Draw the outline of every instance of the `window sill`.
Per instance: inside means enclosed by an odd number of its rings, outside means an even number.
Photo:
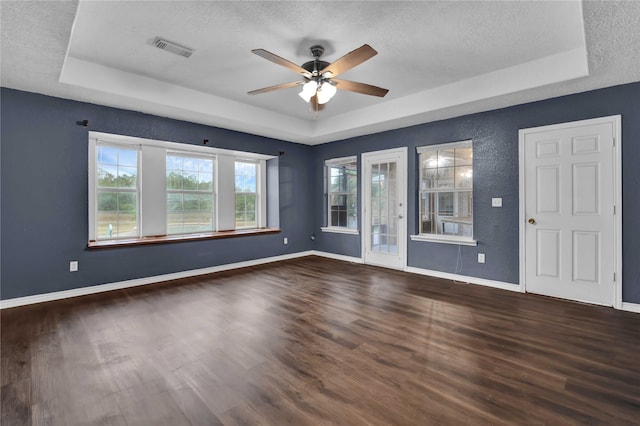
[[[353,229],[340,227],[321,227],[321,232],[338,233],[355,235],[359,235],[359,231],[357,229]]]
[[[241,237],[255,235],[272,234],[281,232],[280,228],[262,228],[258,229],[246,229],[225,231],[202,233],[198,234],[178,235],[155,236],[151,237],[143,237],[131,239],[108,240],[96,241],[89,241],[88,246],[89,249],[97,249],[119,247],[159,244],[217,239]]]
[[[439,243],[460,245],[471,246],[477,246],[477,241],[471,238],[467,237],[450,236],[436,235],[429,235],[421,234],[419,235],[411,235],[410,237],[412,241],[429,242]]]

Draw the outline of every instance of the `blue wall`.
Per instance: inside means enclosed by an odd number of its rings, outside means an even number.
[[[518,129],[618,114],[622,115],[623,151],[623,301],[640,303],[640,226],[635,219],[640,204],[640,82],[477,114],[311,147],[155,116],[6,89],[1,91],[1,230],[1,298],[6,299],[206,267],[314,249],[348,256],[361,257],[360,236],[324,233],[319,230],[325,223],[323,184],[323,162],[327,159],[404,146],[409,147],[409,177],[408,222],[410,235],[418,232],[417,194],[418,182],[417,146],[470,139],[474,141],[474,232],[479,247],[461,247],[462,269],[456,269],[458,246],[410,241],[408,248],[409,266],[513,283],[518,283]],[[198,144],[207,137],[211,146],[277,155],[282,150],[286,152],[279,160],[281,234],[137,247],[87,250],[87,130]],[[503,209],[490,208],[491,197],[503,197]],[[68,273],[69,260],[80,261],[80,272]],[[482,265],[476,261],[478,251],[486,254],[487,263]],[[91,121],[88,129],[76,124],[83,118]],[[281,239],[286,236],[290,244],[284,246]],[[315,242],[308,237],[316,234]]]
[[[139,113],[61,99],[3,88],[1,94],[1,197],[1,298],[6,299],[157,275],[303,251],[312,249],[312,242],[309,238],[313,227],[313,200],[308,190],[312,176],[307,169],[312,153],[309,147],[226,130]],[[280,169],[280,226],[283,233],[215,240],[96,250],[87,250],[88,228],[88,130],[202,145],[203,138],[208,138],[210,146],[254,152],[278,156],[280,150],[286,152],[278,158]],[[79,272],[70,273],[68,269],[70,260],[79,260]],[[77,121],[89,119],[89,127],[78,126]],[[283,245],[283,237],[288,237],[289,245]]]
[[[367,152],[404,146],[409,147],[408,180],[408,217],[409,235],[418,234],[418,218],[417,207],[419,171],[416,150],[418,146],[472,139],[474,148],[474,236],[478,243],[477,247],[408,241],[408,266],[517,284],[519,280],[519,258],[518,129],[619,114],[622,116],[623,162],[623,301],[640,303],[640,225],[636,219],[640,206],[640,89],[640,83],[625,85],[471,115],[315,146],[314,165],[316,176],[314,189],[316,218],[315,227],[317,250],[357,257],[361,256],[360,236],[326,233],[320,232],[320,227],[326,225],[323,188],[323,163],[326,159],[360,154]],[[503,208],[491,208],[491,197],[503,197]],[[487,264],[477,264],[478,252],[486,253]],[[458,264],[459,249],[463,263]]]

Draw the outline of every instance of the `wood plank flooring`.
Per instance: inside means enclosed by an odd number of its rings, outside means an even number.
[[[364,425],[479,425],[640,424],[640,315],[631,313],[488,288],[316,257],[306,258],[106,293],[1,311],[1,425]]]

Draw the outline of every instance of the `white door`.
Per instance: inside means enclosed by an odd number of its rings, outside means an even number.
[[[362,238],[364,263],[399,269],[404,269],[406,265],[407,232],[406,227],[406,188],[407,174],[406,170],[407,148],[395,149],[362,154],[363,182],[363,234]]]
[[[614,302],[617,239],[614,213],[616,198],[616,168],[615,141],[619,126],[619,116],[520,130],[520,149],[524,151],[524,181],[520,184],[524,192],[524,207],[521,213],[524,230],[524,289],[529,292],[590,303],[612,306]]]

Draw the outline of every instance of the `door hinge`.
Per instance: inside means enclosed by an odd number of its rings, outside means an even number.
[[[613,213],[615,216],[616,212],[616,207],[617,206],[613,205]]]
[[[613,280],[615,283],[616,279],[616,274],[614,271],[613,276]]]
[[[613,137],[613,147],[617,146],[616,145],[616,139],[617,138]]]

